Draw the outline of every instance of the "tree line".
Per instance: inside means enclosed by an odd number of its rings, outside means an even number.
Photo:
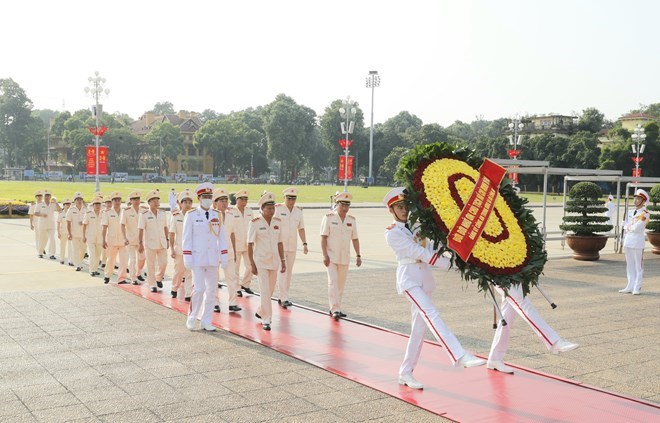
[[[342,99],[333,100],[321,114],[281,93],[270,104],[224,114],[207,109],[197,115],[203,124],[194,134],[193,145],[213,157],[214,175],[237,174],[245,176],[278,172],[281,180],[290,181],[302,176],[311,179],[335,179],[338,158],[344,152],[337,141],[342,138],[340,109],[344,103]],[[46,168],[48,139],[60,139],[70,148],[72,161],[76,171],[85,171],[85,147],[92,144],[93,138],[88,129],[96,124],[89,110],[67,111],[33,110],[33,104],[21,87],[11,79],[0,79],[0,164],[4,167]],[[444,141],[471,147],[484,157],[507,158],[509,120],[504,118],[489,121],[478,117],[470,123],[457,121],[446,127],[433,123],[424,124],[421,119],[407,111],[402,112],[374,126],[373,172],[379,183],[390,183],[402,155],[415,145]],[[524,135],[519,158],[525,160],[547,160],[554,167],[604,169],[618,169],[630,176],[633,167],[631,134],[618,122],[607,121],[602,113],[593,107],[582,111],[574,124],[570,124],[567,136],[545,134],[532,137]],[[111,171],[136,173],[161,167],[168,174],[167,158],[174,160],[185,151],[184,139],[178,127],[168,122],[156,123],[146,135],[138,135],[131,129],[132,117],[122,113],[102,114],[101,123],[109,128],[103,138],[103,144],[109,147],[108,165]],[[357,103],[350,155],[355,156],[356,176],[368,176],[369,128],[365,126],[363,111]],[[660,176],[660,143],[658,139],[659,128],[657,119],[646,123],[646,147],[642,164],[644,176]],[[172,103],[162,102],[155,105],[152,111],[158,115],[175,113]],[[630,112],[643,112],[656,117],[660,116],[660,102]],[[607,129],[610,142],[601,147],[598,137]],[[539,180],[534,176],[520,175],[531,183]]]

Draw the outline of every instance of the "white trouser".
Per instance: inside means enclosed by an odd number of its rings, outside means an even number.
[[[66,235],[61,235],[60,240],[60,261],[71,263],[73,262],[72,257],[73,257],[72,252],[72,243]]]
[[[258,269],[258,273],[257,277],[260,288],[260,305],[257,312],[261,317],[262,323],[266,323],[270,324],[272,320],[272,304],[271,297],[272,297],[277,279],[277,274],[278,270],[274,269]]]
[[[37,254],[40,255],[43,253],[43,252],[44,251],[39,249],[40,245],[40,232],[37,225],[36,227],[35,225],[33,232],[34,232],[35,242],[35,247],[37,251]],[[35,216],[35,222],[37,218]]]
[[[332,313],[341,311],[341,302],[343,295],[345,285],[347,278],[347,274],[349,265],[336,264],[331,262],[327,268],[328,280],[328,295],[330,312]]]
[[[147,280],[150,287],[156,287],[156,281],[162,282],[164,277],[167,265],[167,250],[162,248],[157,250],[145,249],[147,270]],[[158,269],[156,272],[156,262],[158,265]]]
[[[97,271],[99,266],[99,261],[103,250],[102,243],[97,244],[88,242],[87,246],[89,258],[89,269],[90,273]]]
[[[642,281],[644,269],[643,268],[643,248],[633,248],[625,247],[624,252],[626,260],[627,280],[627,284],[626,289],[635,292],[640,292],[642,285]]]
[[[404,375],[411,374],[417,364],[423,343],[425,330],[427,326],[437,341],[443,346],[453,364],[465,354],[465,351],[458,340],[455,336],[442,320],[439,312],[433,303],[431,297],[431,292],[426,292],[420,287],[414,287],[405,291],[405,296],[411,303],[411,311],[412,315],[411,332],[403,362],[400,367],[399,374]]]
[[[283,302],[289,299],[289,292],[291,284],[293,266],[296,258],[296,251],[285,251],[284,253],[286,261],[286,272],[282,273],[278,271],[277,279],[277,283],[279,287],[279,299]]]
[[[46,244],[48,244],[48,256],[55,256],[56,252],[55,235],[55,228],[49,229],[39,229],[39,245],[38,249],[40,255],[46,248]]]
[[[252,273],[251,266],[249,258],[247,251],[241,252],[236,252],[236,262],[235,267],[239,285],[248,288],[252,280]],[[243,274],[241,276],[240,267],[242,261],[244,266]]]
[[[217,284],[218,266],[206,266],[204,267],[193,267],[192,272],[194,281],[192,297],[188,317],[201,320],[202,325],[210,325],[212,320],[212,316],[215,297],[215,293],[217,289]]]
[[[178,292],[182,285],[184,279],[185,277],[185,296],[187,297],[191,295],[192,279],[192,271],[184,266],[183,258],[183,254],[176,254],[176,258],[174,260],[174,274],[172,280],[172,286],[171,291]]]
[[[500,287],[494,286],[495,290],[502,295],[502,302],[501,309],[502,315],[508,325],[504,326],[499,324],[496,330],[488,359],[492,361],[502,361],[508,348],[511,330],[512,326],[518,314],[522,317],[539,337],[547,348],[550,350],[553,344],[560,339],[559,335],[555,332],[539,314],[528,295],[523,298],[522,288],[518,285],[512,285],[508,290],[508,296],[504,296],[504,292]]]
[[[118,275],[117,282],[126,281],[127,257],[127,250],[126,246],[117,246],[107,245],[107,264],[105,270],[105,277],[111,277],[114,271],[114,266],[118,255],[119,261]]]
[[[222,269],[224,276],[224,280],[229,292],[228,293],[228,302],[231,307],[237,305],[237,292],[240,288],[238,281],[238,278],[236,262],[234,260],[234,254],[232,250],[228,250],[228,257],[227,266]],[[220,303],[220,289],[217,292],[216,304],[219,305]]]
[[[138,273],[137,269],[138,253],[138,245],[129,245],[125,247],[127,251],[128,275],[129,279],[133,280],[133,281],[137,280]]]
[[[85,244],[83,243],[82,238],[72,238],[71,242],[72,256],[72,262],[75,267],[81,267],[82,263],[85,252]]]

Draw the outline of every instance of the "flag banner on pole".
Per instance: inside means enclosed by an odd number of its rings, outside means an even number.
[[[86,149],[86,163],[87,175],[95,175],[96,173],[96,158],[95,153],[96,149],[95,146],[87,146]]]
[[[352,182],[353,176],[353,162],[354,156],[348,156],[348,175],[346,175],[346,168],[345,164],[346,160],[346,155],[340,155],[339,158],[338,175],[338,179],[342,181],[346,180],[346,176],[348,176],[347,180]]]
[[[99,149],[99,174],[107,175],[108,173],[107,167],[108,147],[106,146],[100,146]]]
[[[486,158],[479,170],[480,176],[468,201],[463,208],[456,223],[448,234],[448,247],[457,253],[460,258],[464,261],[468,260],[477,241],[485,228],[487,222],[494,207],[495,201],[498,195],[498,189],[501,181],[506,173],[506,169],[487,159]]]

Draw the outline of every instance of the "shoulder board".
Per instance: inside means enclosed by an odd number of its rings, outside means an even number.
[[[192,207],[188,212],[196,211],[198,209],[196,207]]]
[[[390,230],[396,226],[394,223],[391,224],[386,227],[386,230]]]
[[[285,204],[281,203],[277,203],[276,202],[275,207],[281,207]]]
[[[177,210],[173,212],[172,211],[172,215],[178,215],[182,213],[178,210]]]
[[[227,211],[235,210],[234,209],[234,207],[232,206],[228,206],[226,210]]]
[[[272,219],[274,220],[281,221],[281,219],[275,216],[274,215]]]
[[[304,209],[302,207],[295,205],[297,206],[293,206],[296,208],[302,211]]]
[[[326,216],[330,216],[334,214],[335,213],[331,211],[331,212],[326,213]]]
[[[147,209],[142,211],[141,210],[141,214],[145,214],[151,210]]]
[[[353,215],[347,214],[346,217],[350,218],[355,220],[355,217],[351,216]]]
[[[260,219],[260,217],[255,217],[257,218],[254,218],[250,221],[253,222],[254,222]]]

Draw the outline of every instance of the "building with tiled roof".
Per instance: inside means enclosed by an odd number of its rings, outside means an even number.
[[[642,126],[651,121],[656,120],[656,117],[648,114],[642,113],[632,113],[621,116],[619,120],[621,123],[622,128],[632,132],[638,124]]]

